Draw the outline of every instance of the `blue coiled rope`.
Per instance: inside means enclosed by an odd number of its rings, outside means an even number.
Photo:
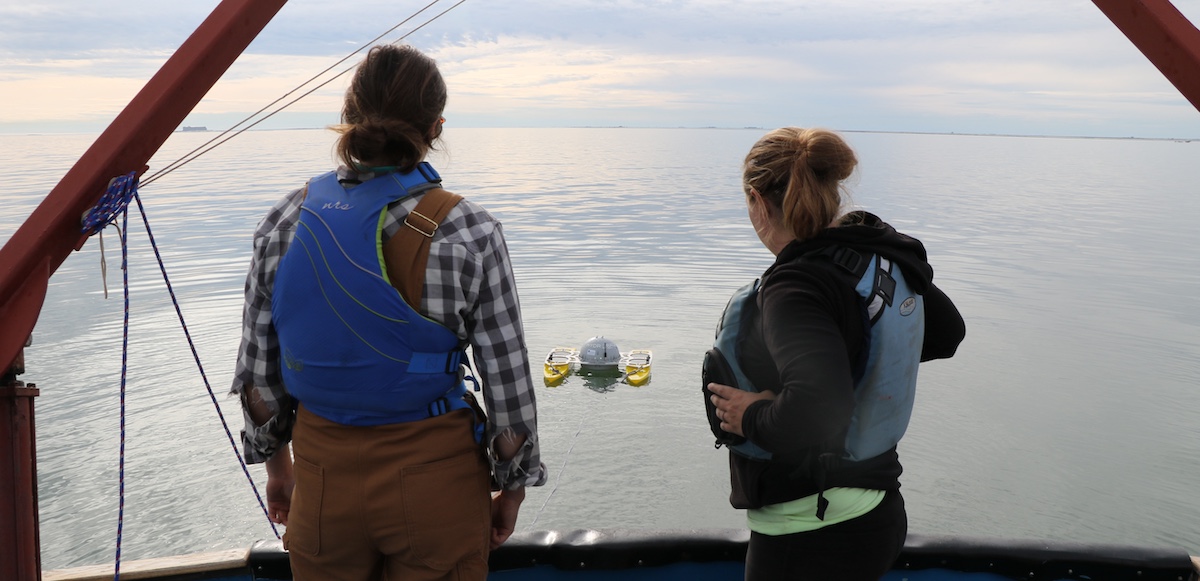
[[[105,193],[98,202],[84,217],[82,223],[82,232],[89,236],[99,233],[107,226],[115,223],[119,215],[125,212],[131,199],[137,192],[137,185],[136,172],[129,173],[111,180]],[[120,230],[124,233],[124,226]]]
[[[99,233],[109,225],[115,224],[119,216],[122,222],[119,227],[121,243],[124,298],[124,316],[120,394],[119,508],[114,571],[114,580],[119,581],[125,495],[126,388],[129,317],[128,251],[127,242],[128,204],[135,199],[151,245],[182,328],[203,381],[237,459],[276,538],[280,536],[248,469],[209,382],[169,279],[160,253],[152,233],[144,207],[138,195],[138,180],[135,171],[111,180],[105,193],[98,202],[84,217],[82,223],[82,232],[89,236]]]

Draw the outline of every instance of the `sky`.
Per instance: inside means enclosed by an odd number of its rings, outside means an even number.
[[[450,87],[447,121],[461,127],[625,126],[630,127],[737,127],[820,126],[841,130],[1200,139],[1200,115],[1090,0],[468,0],[404,39],[436,59]],[[0,133],[100,132],[216,5],[218,0],[0,0]],[[225,129],[293,89],[427,5],[431,0],[290,0],[183,124]],[[336,122],[347,75],[341,76],[257,127],[323,127]],[[442,0],[382,40],[395,41],[458,0]],[[1192,22],[1200,22],[1200,0],[1172,0]],[[335,70],[352,67],[358,56]]]

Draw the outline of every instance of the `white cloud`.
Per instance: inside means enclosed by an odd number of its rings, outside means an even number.
[[[325,57],[249,54],[244,54],[196,107],[196,113],[223,113],[256,111],[294,89],[301,89],[282,100],[281,105],[303,96],[286,110],[294,112],[339,111],[349,75],[337,75],[353,65],[342,65],[313,80],[313,76],[333,64],[337,59]],[[324,87],[316,87],[324,82]],[[312,88],[316,90],[306,95]]]
[[[5,95],[5,106],[0,109],[0,123],[26,123],[38,121],[91,121],[112,119],[136,95],[169,55],[109,55],[82,59],[67,59],[34,63],[14,63],[0,71],[0,94]],[[241,57],[195,108],[196,114],[250,113],[262,108],[336,61],[332,58],[245,54]],[[293,112],[338,111],[346,85],[342,76],[287,108]],[[296,92],[287,102],[301,94]]]
[[[443,47],[431,52],[438,61],[451,86],[453,108],[474,113],[536,106],[572,110],[634,109],[654,107],[665,108],[695,108],[703,104],[729,102],[738,98],[746,79],[757,79],[771,74],[786,63],[780,60],[731,55],[692,53],[654,53],[633,51],[623,47],[581,43],[565,40],[502,36],[496,40],[466,43]],[[823,76],[819,70],[793,67],[792,77],[815,80]]]
[[[143,83],[132,79],[113,78],[79,75],[44,74],[35,78],[9,79],[0,80],[0,94],[7,95],[5,107],[0,108],[0,123],[65,120],[70,121],[81,121],[114,117],[136,93]]]

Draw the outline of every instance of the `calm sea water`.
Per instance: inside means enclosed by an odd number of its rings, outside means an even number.
[[[940,284],[958,304],[968,323],[968,337],[955,358],[922,367],[917,410],[900,450],[912,532],[935,534],[1177,546],[1200,554],[1200,389],[1200,263],[1198,142],[848,133],[862,163],[851,185],[855,202],[926,242]],[[761,130],[673,129],[448,129],[447,150],[433,158],[450,189],[482,203],[504,222],[514,262],[534,372],[549,349],[604,334],[623,349],[650,348],[655,354],[652,381],[641,389],[572,377],[559,388],[538,387],[542,449],[551,482],[528,493],[518,529],[743,527],[744,514],[729,508],[726,452],[713,450],[699,394],[698,365],[728,295],[772,262],[748,225],[739,186],[739,161]],[[131,329],[128,366],[126,490],[123,559],[240,547],[273,536],[231,449],[183,336],[140,222],[130,228]],[[104,299],[97,239],[72,256],[53,278],[22,379],[42,388],[37,403],[39,485],[44,567],[53,568],[112,562],[116,536],[122,315],[118,238],[111,228],[105,237],[109,299]],[[149,218],[211,386],[236,433],[241,421],[236,401],[226,397],[238,343],[242,284],[255,223],[275,199],[310,175],[331,168],[332,135],[322,130],[250,132],[141,191]],[[0,234],[5,241],[95,136],[0,136]],[[150,166],[158,169],[212,136],[177,133]],[[266,479],[260,467],[251,467],[260,488]]]

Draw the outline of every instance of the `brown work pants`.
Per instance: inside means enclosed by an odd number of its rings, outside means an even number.
[[[472,432],[471,410],[462,410],[417,422],[366,427],[341,425],[321,418],[301,407],[293,433],[295,484],[285,541],[295,581],[434,581],[485,580],[490,529],[489,469]]]

